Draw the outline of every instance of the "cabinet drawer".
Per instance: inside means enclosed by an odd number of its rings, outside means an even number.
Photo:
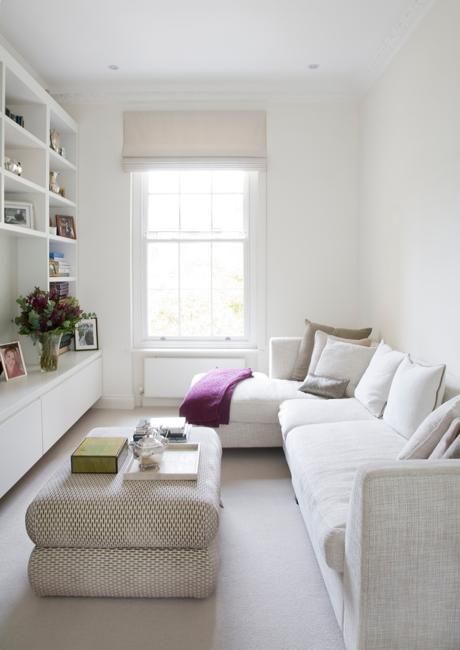
[[[0,482],[0,497],[8,491],[30,468],[42,455],[41,414],[41,407],[40,400],[36,400],[0,425],[0,457],[1,461]]]
[[[47,393],[42,398],[43,426],[43,454],[100,398],[102,381],[102,364],[101,359],[97,359],[54,389]]]

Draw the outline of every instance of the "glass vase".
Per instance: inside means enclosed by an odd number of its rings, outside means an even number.
[[[59,348],[61,340],[62,334],[50,331],[41,334],[39,339],[40,347],[40,367],[43,372],[55,371],[58,367]]]

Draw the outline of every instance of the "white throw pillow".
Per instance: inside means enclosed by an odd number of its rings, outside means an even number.
[[[427,366],[414,362],[407,355],[396,371],[390,390],[386,407],[383,416],[384,421],[390,426],[406,438],[412,436],[422,422],[434,409],[443,390],[443,378],[445,370],[445,365],[433,366]]]
[[[310,374],[316,374],[316,368],[322,353],[328,341],[327,340],[344,342],[356,345],[369,347],[371,344],[371,339],[367,338],[356,340],[352,340],[327,334],[321,330],[317,330],[315,334],[314,345],[308,370],[307,376]]]
[[[346,378],[350,380],[346,390],[346,396],[353,396],[356,386],[367,367],[376,349],[333,340],[328,337],[328,341],[323,351],[316,367],[316,375],[340,379]]]
[[[429,459],[450,458],[454,448],[454,444],[458,439],[460,432],[460,418],[455,418],[451,423],[449,427],[430,456]]]
[[[443,404],[428,415],[409,439],[401,451],[398,456],[398,460],[421,459],[426,459],[430,457],[441,440],[448,430],[453,420],[460,417],[460,396],[456,396]]]
[[[376,351],[355,390],[355,396],[375,417],[381,417],[386,404],[393,379],[397,369],[405,357],[404,353],[394,350],[388,345],[381,341]]]

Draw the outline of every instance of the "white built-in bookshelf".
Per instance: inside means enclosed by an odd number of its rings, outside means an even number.
[[[78,240],[50,234],[49,226],[55,226],[56,215],[73,216],[77,235],[77,124],[54,100],[40,84],[6,51],[0,48],[0,239],[0,254],[7,248],[8,273],[0,281],[0,305],[2,313],[0,325],[0,338],[6,335],[16,310],[15,301],[17,295],[27,293],[37,286],[48,288],[58,281],[68,281],[69,295],[77,295],[77,248]],[[56,278],[49,275],[49,261],[50,253],[56,252],[64,255],[71,268],[71,276],[67,278]],[[12,214],[15,206],[23,203],[33,206],[33,225],[29,227],[16,223],[16,218]],[[50,172],[58,172],[58,186],[63,189],[64,196],[50,190]],[[20,162],[22,167],[21,176],[7,169],[7,159]],[[50,134],[53,129],[59,136],[59,145],[63,152],[56,151],[51,147]],[[23,120],[23,125],[15,120],[16,116]]]
[[[0,45],[0,344],[19,339],[14,321],[17,311],[16,298],[32,291],[36,285],[47,290],[58,282],[68,282],[69,295],[78,296],[77,147],[77,124],[22,65]],[[39,359],[26,340],[24,336],[21,341],[25,349],[29,374],[8,383],[0,376],[0,498],[101,395],[101,352],[69,352],[61,358],[59,371],[52,373],[43,373],[31,364]],[[57,215],[73,217],[77,240],[50,232],[50,226],[55,226]],[[64,256],[70,267],[70,277],[54,277],[50,272],[49,258],[54,254]],[[64,196],[50,189],[50,172],[58,172],[57,183],[64,191]],[[21,162],[21,176],[8,167],[8,160]],[[29,227],[23,224],[31,205],[34,219]],[[51,147],[50,131],[59,134],[58,147],[55,138]],[[25,214],[19,203],[26,206]]]

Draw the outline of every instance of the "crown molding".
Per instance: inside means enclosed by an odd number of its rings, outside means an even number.
[[[259,84],[157,84],[153,87],[121,87],[117,89],[108,88],[96,89],[84,88],[73,90],[62,90],[51,93],[55,100],[63,104],[107,104],[136,105],[162,103],[222,103],[253,104],[282,103],[289,102],[310,103],[326,101],[349,100],[353,98],[354,92],[350,87],[337,89],[332,86],[324,88],[316,86],[314,88],[302,81],[285,83]]]
[[[381,77],[393,59],[409,38],[423,18],[435,4],[436,0],[411,0],[398,22],[394,24],[381,45],[377,53],[364,75],[360,87],[357,88],[359,94],[367,92]]]

